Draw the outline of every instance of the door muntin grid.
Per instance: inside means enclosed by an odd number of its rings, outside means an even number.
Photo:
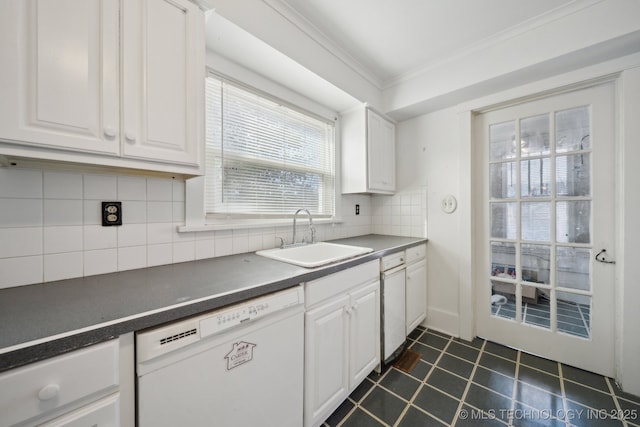
[[[582,338],[590,338],[592,289],[591,264],[591,225],[592,221],[590,111],[588,106],[574,107],[489,125],[489,176],[491,312],[496,317]]]

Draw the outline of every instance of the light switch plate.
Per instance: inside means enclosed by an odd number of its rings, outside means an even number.
[[[102,226],[118,226],[122,225],[122,207],[121,202],[118,201],[114,202],[102,202]]]

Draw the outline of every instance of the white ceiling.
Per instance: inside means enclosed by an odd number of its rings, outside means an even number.
[[[235,76],[248,70],[334,111],[341,112],[363,101],[400,120],[500,90],[638,51],[640,31],[635,19],[637,9],[632,0],[624,2],[617,0],[194,0],[208,5],[213,11],[209,13],[206,30],[207,48],[215,53],[214,68],[226,62],[239,65],[241,69],[228,67],[228,75]],[[511,55],[508,49],[520,44],[534,52],[515,49]],[[543,38],[548,46],[534,44]]]
[[[566,13],[567,5],[586,2],[582,0],[280,0],[318,31],[339,49],[367,70],[378,85],[384,86],[400,78],[497,40],[527,29],[541,20],[553,19],[554,15]]]

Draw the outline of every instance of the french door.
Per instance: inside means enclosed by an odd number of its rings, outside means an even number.
[[[614,376],[614,320],[615,266],[613,260],[615,221],[615,110],[613,82],[561,94],[483,113],[476,117],[477,170],[482,172],[476,186],[479,202],[474,225],[477,231],[476,324],[478,336],[570,365],[609,376]]]

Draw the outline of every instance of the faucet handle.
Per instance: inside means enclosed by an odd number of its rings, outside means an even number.
[[[280,249],[283,249],[285,244],[283,238],[279,236],[276,236],[275,238],[280,240]]]

